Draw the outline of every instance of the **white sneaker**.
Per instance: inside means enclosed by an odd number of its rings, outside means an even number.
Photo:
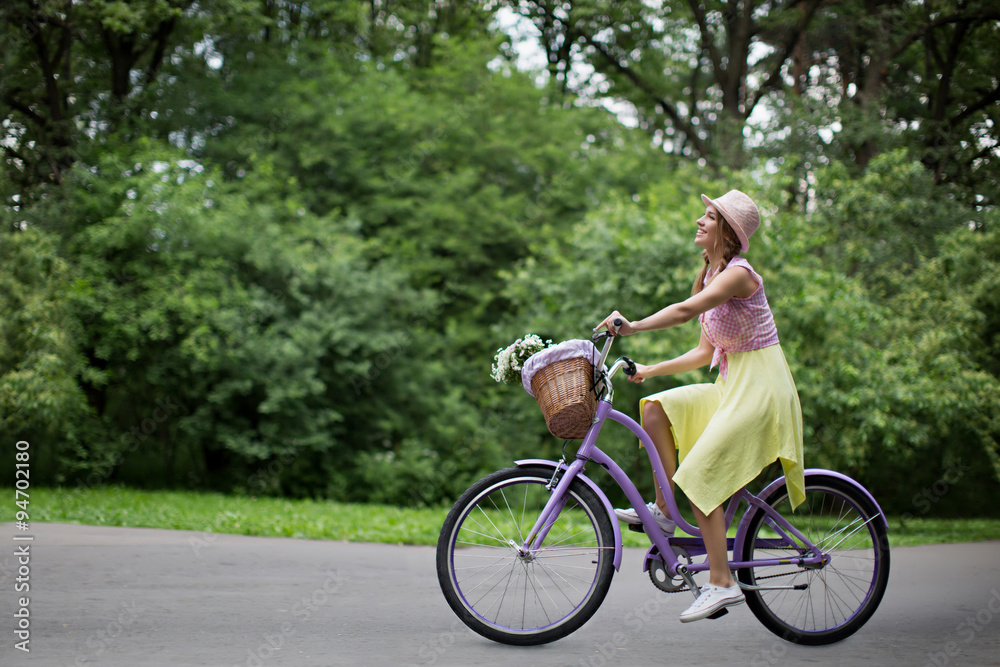
[[[738,584],[727,588],[707,584],[701,588],[701,594],[689,608],[680,615],[680,621],[686,623],[706,618],[727,607],[742,604],[746,599]]]
[[[673,535],[676,528],[676,523],[672,520],[664,515],[655,502],[649,502],[646,506],[653,516],[657,524],[665,535]],[[630,508],[626,509],[615,509],[614,511],[618,519],[628,524],[638,525],[642,523],[635,509]]]

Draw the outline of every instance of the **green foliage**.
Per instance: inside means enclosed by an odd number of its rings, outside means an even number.
[[[520,457],[560,456],[530,395],[490,380],[490,361],[499,347],[531,330],[556,341],[584,337],[612,308],[639,317],[688,296],[699,261],[692,239],[702,194],[740,187],[761,202],[765,220],[748,256],[762,275],[803,401],[808,462],[856,474],[901,513],[995,513],[1000,322],[997,315],[996,92],[989,68],[999,43],[988,3],[863,7],[856,2],[759,8],[748,41],[723,3],[572,3],[553,12],[539,3],[395,2],[118,1],[15,0],[0,10],[8,38],[0,45],[2,134],[0,262],[0,439],[32,441],[38,481],[96,486],[109,482],[426,505],[450,502],[475,479]],[[515,70],[511,43],[490,25],[504,3],[535,23],[542,35],[548,80]],[[618,342],[616,351],[649,362],[679,354],[697,343],[696,324]],[[617,435],[606,445],[642,479],[649,475],[630,435]],[[621,382],[616,400],[625,411],[650,389]],[[700,370],[657,381],[658,389],[715,377]],[[945,470],[962,478],[927,505]]]
[[[820,249],[823,257],[849,276],[863,276],[867,285],[883,290],[892,290],[897,276],[909,274],[923,260],[936,254],[936,242],[940,234],[968,224],[970,214],[951,197],[945,188],[934,189],[932,175],[919,164],[910,160],[902,150],[877,157],[863,176],[851,179],[839,163],[824,171],[821,176],[822,186],[816,196],[817,225],[828,234]]]
[[[626,103],[630,116],[668,152],[723,170],[747,168],[755,155],[795,161],[798,176],[790,185],[802,201],[810,198],[811,171],[841,161],[858,177],[879,154],[906,145],[938,184],[949,183],[966,203],[997,203],[998,89],[994,70],[1000,56],[996,5],[988,0],[931,0],[915,3],[807,0],[790,4],[765,0],[749,4],[712,0],[696,3],[668,0],[652,4],[639,0],[611,3],[583,1],[557,4],[535,0],[507,0],[503,3],[534,26],[547,61],[544,72],[551,90]]]
[[[993,488],[1000,475],[1000,378],[997,372],[997,314],[1000,310],[1000,292],[997,288],[1000,269],[1000,244],[995,211],[984,216],[986,230],[960,229],[941,238],[942,252],[922,265],[906,283],[894,303],[899,315],[888,332],[887,364],[891,370],[888,380],[901,396],[898,412],[909,415],[914,423],[910,438],[915,460],[933,462],[933,471],[920,469],[910,482],[927,488],[942,476],[941,470],[957,469],[961,481],[941,504],[955,512],[990,501],[982,489]]]
[[[5,268],[0,275],[0,381],[0,431],[6,441],[41,439],[58,443],[59,455],[79,450],[90,434],[82,427],[90,412],[86,397],[78,383],[81,376],[98,385],[105,380],[99,371],[88,367],[76,344],[81,329],[63,297],[72,285],[72,274],[67,262],[58,251],[58,237],[43,231],[30,228],[16,233],[0,235],[0,264]],[[56,462],[56,452],[48,452],[37,459],[33,470],[39,475],[51,474]]]
[[[196,464],[194,472],[228,488],[245,480],[255,462],[289,458],[288,473],[314,466],[318,454],[327,466],[371,444],[346,436],[352,421],[362,421],[373,407],[339,404],[338,396],[374,382],[374,409],[381,409],[377,387],[391,384],[392,369],[376,378],[369,371],[380,355],[406,354],[413,340],[402,340],[393,324],[435,308],[432,298],[406,287],[403,275],[388,265],[374,266],[364,258],[366,242],[333,221],[319,219],[289,198],[280,203],[255,203],[244,194],[255,185],[249,178],[239,189],[171,151],[149,145],[122,155],[109,155],[95,171],[80,170],[65,188],[65,226],[78,231],[67,239],[67,252],[77,271],[66,296],[84,327],[76,343],[100,374],[92,380],[82,377],[84,390],[100,397],[96,402],[99,439],[120,464],[128,455],[157,453],[165,480],[174,479],[173,466],[183,444]],[[345,481],[334,473],[317,490],[342,495]],[[66,462],[67,474],[88,468],[91,455]]]

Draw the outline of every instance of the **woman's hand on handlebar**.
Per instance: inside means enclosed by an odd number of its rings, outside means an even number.
[[[642,383],[647,378],[652,376],[651,372],[651,367],[639,363],[635,363],[636,372],[628,377],[629,382]]]
[[[635,332],[630,321],[628,320],[616,310],[615,310],[593,330],[597,331],[604,327],[614,335],[628,335]],[[615,323],[616,319],[621,321],[620,325],[616,330]]]

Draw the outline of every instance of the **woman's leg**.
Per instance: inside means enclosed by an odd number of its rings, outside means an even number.
[[[710,571],[709,583],[725,588],[733,587],[736,583],[728,566],[728,555],[724,509],[721,505],[706,516],[695,504],[691,503],[698,524],[701,531],[706,549]]]
[[[655,401],[647,401],[643,408],[643,427],[649,435],[655,445],[670,486],[670,493],[673,494],[673,477],[677,466],[676,461],[676,447],[671,430],[671,423],[661,405]],[[667,518],[672,518],[662,490],[654,478],[654,484],[656,488],[656,504]]]

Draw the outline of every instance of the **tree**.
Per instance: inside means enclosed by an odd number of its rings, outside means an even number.
[[[629,104],[628,114],[668,152],[703,161],[713,168],[741,168],[755,149],[765,157],[799,157],[800,181],[792,184],[805,210],[810,172],[837,159],[850,162],[860,174],[875,155],[894,148],[897,134],[910,142],[938,182],[951,181],[966,189],[967,202],[995,199],[997,136],[995,112],[998,90],[994,64],[998,61],[996,26],[1000,14],[991,3],[972,0],[913,3],[812,0],[734,0],[597,3],[587,0],[557,1],[512,0],[506,4],[533,23],[547,56],[551,87],[596,101],[609,98]]]
[[[513,8],[536,24],[549,57],[550,69],[568,88],[573,67],[591,67],[596,76],[582,81],[576,92],[594,91],[629,101],[640,123],[669,152],[706,161],[709,165],[737,168],[743,163],[743,131],[759,103],[770,93],[782,90],[784,70],[808,29],[821,0],[805,0],[793,3],[726,1],[707,2],[615,3],[611,8],[605,3],[581,2],[535,2],[527,0],[512,3]]]
[[[58,236],[35,229],[29,229],[16,234],[0,234],[0,262],[4,268],[0,276],[0,308],[4,314],[0,321],[0,433],[9,443],[27,439],[33,446],[31,452],[33,478],[52,478],[59,466],[58,457],[72,451],[79,451],[93,433],[85,427],[92,411],[78,382],[81,375],[98,386],[104,380],[99,372],[88,367],[76,344],[81,328],[65,298],[73,283],[73,271],[60,253]],[[59,453],[47,444],[53,442],[61,443]],[[10,211],[4,211],[4,222],[11,224]]]
[[[238,189],[195,162],[157,145],[138,144],[128,151],[104,155],[96,170],[73,169],[56,198],[30,209],[25,226],[34,231],[49,215],[63,218],[62,240],[70,286],[56,301],[62,312],[76,315],[78,332],[59,356],[66,361],[84,358],[87,365],[71,367],[91,417],[77,423],[81,409],[68,400],[54,428],[58,434],[85,428],[87,437],[58,448],[62,479],[139,481],[155,468],[160,483],[179,483],[183,471],[221,488],[245,488],[257,465],[281,458],[287,470],[267,489],[349,496],[346,480],[355,451],[375,445],[377,428],[369,440],[357,437],[368,413],[388,410],[381,400],[395,401],[390,390],[395,369],[387,368],[375,378],[367,371],[382,356],[406,355],[413,341],[400,339],[395,323],[436,308],[433,300],[405,286],[405,277],[388,265],[374,266],[364,259],[364,242],[332,221],[317,219],[289,199],[279,204],[245,196],[257,183],[246,179]],[[361,401],[350,382],[358,377],[374,383],[374,390]],[[28,238],[42,232],[15,233],[12,239]]]
[[[345,60],[364,59],[382,66],[387,62],[427,68],[435,61],[432,55],[443,35],[483,37],[489,16],[480,9],[463,3],[416,0],[386,4],[356,1],[322,0],[304,3],[281,0],[137,0],[133,1],[11,0],[0,11],[0,23],[4,28],[0,101],[4,122],[3,157],[16,177],[14,184],[22,205],[35,196],[34,189],[45,184],[59,184],[76,161],[91,162],[106,136],[117,132],[127,139],[153,132],[164,139],[172,132],[201,142],[231,121],[206,112],[200,96],[215,104],[219,99],[208,82],[234,77],[253,66],[255,54],[267,60],[269,47],[286,55],[332,39]]]
[[[128,3],[100,0],[84,3],[61,0],[40,1],[16,0],[5,4],[0,18],[6,29],[3,58],[4,74],[0,98],[5,108],[3,147],[6,161],[13,167],[22,203],[39,184],[60,184],[71,166],[80,158],[90,156],[93,140],[109,131],[123,130],[123,124],[141,112],[148,94],[163,73],[170,47],[176,42],[176,30],[194,3],[190,0],[146,0]],[[205,8],[209,11],[225,11],[232,2],[210,2]]]
[[[840,156],[863,169],[874,156],[893,147],[892,136],[901,133],[933,175],[935,183],[950,182],[969,189],[968,202],[975,202],[971,192],[994,193],[996,184],[996,103],[1000,90],[992,64],[998,62],[997,24],[1000,14],[993,3],[963,0],[914,3],[872,2],[823,3],[797,55],[795,86],[800,95],[812,95],[837,110],[831,121],[838,128]]]

